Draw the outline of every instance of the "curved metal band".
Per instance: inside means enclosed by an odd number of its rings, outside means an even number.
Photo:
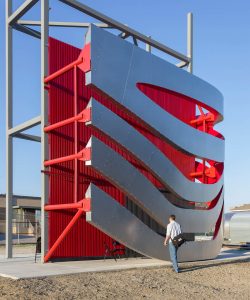
[[[121,190],[133,200],[155,220],[164,227],[166,226],[166,220],[169,215],[174,213],[179,220],[181,220],[182,229],[186,232],[190,232],[194,233],[199,232],[208,232],[215,222],[223,204],[223,191],[216,206],[210,210],[196,210],[179,208],[170,203],[162,193],[144,176],[132,165],[116,152],[100,141],[96,138],[92,136],[88,143],[88,147],[91,147],[91,161],[86,161],[85,165],[91,165],[91,167],[114,185]]]
[[[99,229],[126,246],[146,256],[164,260],[170,260],[169,251],[163,245],[163,238],[148,227],[126,209],[108,195],[91,183],[86,193],[86,197],[91,199],[91,212],[86,212],[86,221]],[[178,252],[178,261],[189,261],[207,259],[212,259],[218,255],[221,245],[222,238],[221,229],[215,240],[198,242],[189,242],[183,245]]]
[[[156,134],[170,143],[180,150],[196,157],[213,160],[219,162],[224,161],[224,140],[218,138],[198,130],[177,119],[154,103],[138,90],[136,83],[141,82],[148,83],[168,89],[196,99],[217,112],[222,116],[223,108],[223,98],[219,91],[204,81],[193,75],[188,73],[161,59],[135,46],[128,42],[118,38],[112,34],[96,27],[92,25],[91,29],[88,33],[88,37],[91,41],[91,72],[86,73],[86,83],[96,87],[104,93],[108,95],[118,104],[135,115]]]
[[[188,201],[199,202],[210,202],[217,196],[221,189],[223,184],[223,175],[217,183],[211,184],[202,184],[188,180],[176,167],[156,146],[125,121],[101,104],[93,98],[89,102],[88,107],[91,107],[91,121],[86,123],[86,125],[90,126],[105,134],[125,148],[135,156],[164,186],[178,197]]]

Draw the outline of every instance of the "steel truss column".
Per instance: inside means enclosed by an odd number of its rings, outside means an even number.
[[[188,64],[188,72],[193,73],[193,15],[192,13],[188,13],[187,18],[187,57],[191,59],[190,60]]]
[[[147,43],[146,44],[146,51],[151,53],[151,45]],[[151,38],[151,36],[147,36],[150,38]]]
[[[26,0],[13,14],[9,15],[8,19],[9,25],[13,25],[27,12],[40,0]],[[9,0],[9,2],[12,2],[12,0]],[[6,2],[8,2],[7,0]]]
[[[193,72],[193,15],[192,13],[188,13],[187,18],[187,57],[191,59],[190,60],[187,66],[187,71],[192,74]],[[206,117],[201,106],[198,106],[198,108],[202,117],[203,117],[203,131],[206,132],[206,122],[205,117]],[[202,176],[203,183],[206,183],[206,160],[203,159],[202,162],[203,165]],[[194,172],[194,176],[196,177],[200,173]],[[192,176],[192,172],[190,175]]]
[[[48,93],[45,87],[44,79],[48,73],[48,49],[49,13],[49,0],[41,0],[41,170],[45,171],[44,170],[44,161],[48,159],[48,138],[43,129],[48,122]],[[41,261],[44,262],[44,258],[46,254],[48,247],[48,217],[46,213],[44,208],[48,200],[48,177],[45,172],[41,172]]]
[[[9,17],[12,13],[12,0],[6,0],[6,54],[5,52],[6,58],[6,240],[6,257],[11,259],[13,254],[12,247],[12,215],[13,181],[13,138],[9,134],[9,129],[12,128],[13,122],[13,113],[12,106],[13,102],[12,85],[12,78],[13,80],[12,71],[12,64],[13,56],[12,58],[13,50],[12,29],[8,22]]]

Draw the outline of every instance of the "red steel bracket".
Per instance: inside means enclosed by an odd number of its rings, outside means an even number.
[[[89,43],[85,45],[80,54],[79,57],[82,61],[78,66],[81,70],[85,73],[91,70],[91,44]]]
[[[83,122],[83,123],[87,122],[91,120],[91,109],[90,107],[85,109],[77,115],[72,117],[44,127],[44,132],[49,132],[60,127],[73,123],[74,121]]]
[[[58,158],[50,160],[44,161],[44,166],[46,167],[57,164],[64,162],[70,161],[76,159],[83,161],[86,161],[91,160],[91,148],[85,148],[79,152],[75,154],[70,155]]]
[[[45,208],[45,211],[61,210],[68,209],[81,209],[85,212],[86,212],[90,211],[91,205],[91,199],[89,198],[85,198],[75,203],[57,204],[49,205],[45,205],[44,210]]]
[[[62,242],[73,227],[80,218],[84,212],[87,212],[91,210],[91,200],[90,198],[86,198],[76,203],[61,204],[51,205],[46,205],[44,210],[49,211],[63,209],[69,209],[76,208],[77,210],[76,214],[74,216],[66,227],[50,249],[47,253],[44,258],[44,262],[48,262],[48,261],[51,257],[55,251]]]

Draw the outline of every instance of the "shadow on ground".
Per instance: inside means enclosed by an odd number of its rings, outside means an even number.
[[[187,272],[191,272],[196,270],[205,269],[221,266],[236,264],[240,264],[248,262],[250,262],[250,258],[241,259],[243,260],[238,260],[222,261],[218,261],[211,263],[207,262],[203,264],[196,265],[185,267],[180,267],[180,272],[182,273]]]

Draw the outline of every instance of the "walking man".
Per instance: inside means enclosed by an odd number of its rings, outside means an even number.
[[[180,224],[179,224],[174,220],[176,219],[175,215],[170,215],[169,218],[169,224],[167,225],[166,236],[165,240],[164,241],[164,246],[166,246],[168,242],[169,246],[169,250],[170,256],[175,272],[179,273],[179,271],[177,259],[177,250],[172,241],[175,237],[181,233],[181,229]]]

